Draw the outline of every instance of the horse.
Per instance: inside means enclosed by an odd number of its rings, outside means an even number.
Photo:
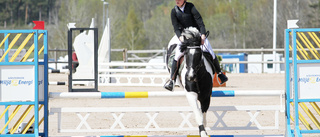
[[[181,87],[183,87],[186,92],[186,97],[189,103],[192,108],[197,123],[199,127],[199,133],[201,137],[206,137],[207,135],[205,128],[206,126],[206,114],[210,104],[210,100],[212,92],[212,85],[214,70],[208,59],[203,55],[206,53],[203,53],[200,46],[201,44],[201,38],[200,33],[197,29],[193,27],[185,28],[182,33],[183,39],[180,49],[175,50],[181,50],[181,52],[184,52],[184,66],[182,65],[180,66],[182,70],[178,75],[177,80]],[[172,50],[176,45],[168,45],[168,50]],[[167,53],[174,53],[174,50]],[[168,66],[168,58],[166,62]],[[168,69],[170,73],[170,68],[168,68]]]

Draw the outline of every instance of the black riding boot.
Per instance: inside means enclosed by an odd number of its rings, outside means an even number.
[[[171,71],[170,79],[164,86],[164,88],[170,91],[173,91],[174,86],[177,74],[178,67],[177,66],[177,61],[175,60],[174,59],[172,64]]]
[[[215,68],[215,70],[217,74],[220,79],[221,82],[219,84],[221,85],[225,83],[227,80],[228,82],[228,77],[227,77],[222,73],[219,62],[217,58],[217,57],[216,55],[214,61],[213,59],[213,64]]]

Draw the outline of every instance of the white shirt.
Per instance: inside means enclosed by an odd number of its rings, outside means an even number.
[[[184,5],[184,6],[180,8],[179,6],[179,9],[183,12],[184,12],[185,4]]]

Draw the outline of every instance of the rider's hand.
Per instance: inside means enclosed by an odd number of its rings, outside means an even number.
[[[203,45],[206,38],[205,34],[202,34],[201,37],[201,44]]]
[[[184,37],[182,36],[180,36],[179,39],[182,43],[184,41]]]

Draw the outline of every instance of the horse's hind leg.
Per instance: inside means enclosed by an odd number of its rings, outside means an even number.
[[[194,111],[196,121],[199,127],[199,130],[201,137],[206,137],[207,135],[203,121],[203,115],[201,109],[198,104],[198,94],[194,92],[187,92],[186,95],[188,101],[193,110],[193,113]]]

